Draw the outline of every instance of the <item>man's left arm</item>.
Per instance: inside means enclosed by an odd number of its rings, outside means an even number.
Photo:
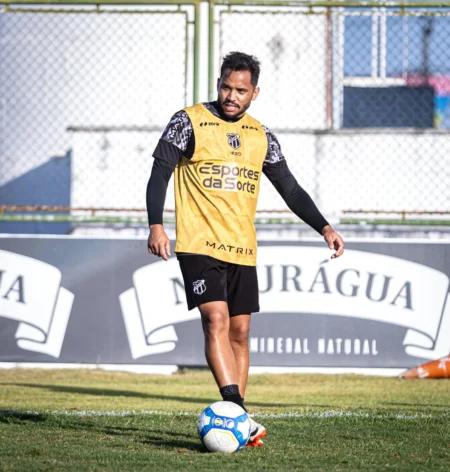
[[[268,152],[263,167],[263,172],[268,178],[274,186],[292,212],[310,226],[323,236],[330,249],[337,251],[330,258],[336,258],[343,254],[344,250],[344,243],[341,236],[333,230],[331,226],[323,216],[308,193],[300,186],[288,167],[280,146],[274,134],[269,131],[266,127],[265,129],[268,140]]]

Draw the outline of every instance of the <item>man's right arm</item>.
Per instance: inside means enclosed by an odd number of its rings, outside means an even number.
[[[155,158],[154,161],[150,177],[147,185],[146,198],[149,227],[156,224],[163,225],[163,213],[167,190],[168,184],[176,166],[173,165],[159,158]]]
[[[170,242],[163,228],[163,213],[168,184],[172,174],[181,156],[185,154],[193,138],[192,125],[186,112],[180,111],[174,115],[165,130],[153,154],[154,161],[150,178],[147,185],[146,200],[150,234],[148,240],[148,248],[149,252],[159,256],[166,260],[170,254]]]

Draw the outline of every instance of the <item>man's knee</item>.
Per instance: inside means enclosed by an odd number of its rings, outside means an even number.
[[[228,313],[224,311],[219,309],[220,310],[211,310],[207,312],[202,312],[202,325],[205,336],[210,337],[214,337],[222,335],[228,333],[229,327],[229,317]]]
[[[236,343],[238,344],[247,345],[248,343],[250,329],[250,325],[247,323],[241,323],[243,324],[232,325],[230,326],[229,335],[230,342]]]

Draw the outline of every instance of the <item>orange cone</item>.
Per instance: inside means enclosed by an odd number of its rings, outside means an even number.
[[[412,379],[416,378],[420,379],[429,378],[450,378],[450,355],[440,359],[428,362],[421,365],[408,370],[400,374],[400,378]]]

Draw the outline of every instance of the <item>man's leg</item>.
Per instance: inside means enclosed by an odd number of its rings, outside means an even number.
[[[235,315],[230,318],[229,337],[229,341],[234,355],[236,370],[237,382],[241,396],[244,397],[248,378],[249,362],[249,344],[250,318],[251,318],[250,314],[244,314],[240,315]]]
[[[205,341],[205,356],[209,366],[224,400],[231,401],[238,404],[243,407],[242,397],[238,387],[238,378],[236,368],[236,361],[229,337],[230,320],[227,303],[222,301],[204,303],[199,306],[201,317]]]
[[[237,380],[240,392],[243,398],[245,394],[248,377],[249,365],[249,349],[250,315],[235,315],[230,318],[229,340],[234,354],[236,365]],[[267,433],[266,428],[262,425],[250,418],[251,427],[250,437],[247,446],[259,447],[263,445],[262,439]]]

